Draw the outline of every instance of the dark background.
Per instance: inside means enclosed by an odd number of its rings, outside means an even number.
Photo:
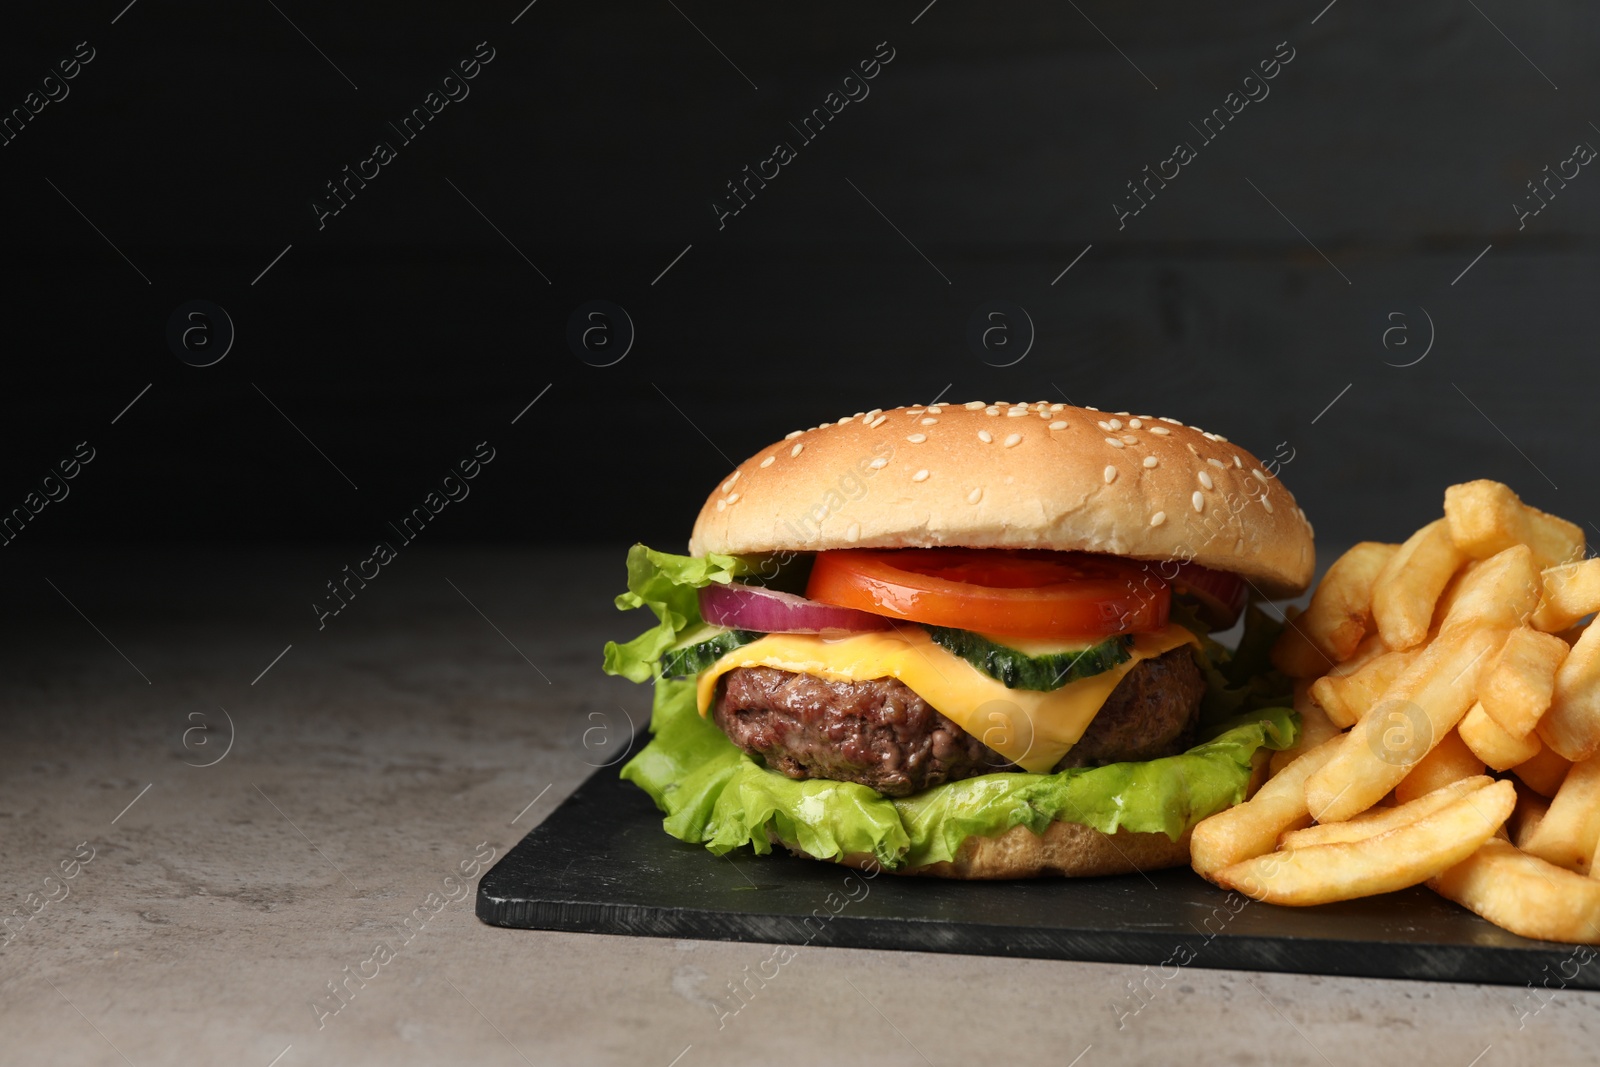
[[[0,45],[0,110],[14,107],[83,40],[97,55],[0,155],[7,344],[0,395],[0,509],[10,510],[85,439],[97,457],[6,549],[19,564],[34,550],[110,545],[324,545],[331,561],[353,561],[485,439],[497,459],[423,535],[433,545],[651,542],[680,548],[701,501],[732,463],[786,432],[863,409],[935,400],[1058,400],[1183,418],[1272,456],[1327,542],[1400,537],[1439,512],[1444,485],[1474,476],[1504,479],[1531,501],[1584,523],[1600,518],[1588,433],[1600,372],[1592,355],[1600,178],[1585,170],[1519,232],[1514,206],[1538,172],[1599,137],[1594,52],[1600,11],[1574,2],[1527,9],[1499,0],[1420,3],[1073,3],[713,4],[698,0],[621,5],[512,0],[496,5],[108,2],[10,13]],[[205,369],[184,364],[167,344],[168,315],[191,298],[225,307],[238,333],[227,358]],[[637,336],[621,363],[589,366],[567,342],[568,316],[594,298],[625,307]],[[990,299],[1025,307],[1037,334],[1025,359],[995,368],[968,347],[968,319]],[[496,55],[411,145],[389,130],[483,40]],[[896,57],[811,145],[789,130],[886,40]],[[1286,40],[1296,57],[1211,145],[1190,129]],[[399,155],[320,231],[311,201],[384,138]],[[720,231],[711,203],[785,138],[799,157]],[[1111,205],[1182,139],[1200,155],[1123,230]]]

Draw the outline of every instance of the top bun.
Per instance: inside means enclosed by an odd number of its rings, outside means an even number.
[[[1169,419],[1044,402],[1021,404],[970,402],[869,411],[791,434],[747,460],[706,499],[688,545],[692,554],[954,546],[1088,551],[1152,561],[1186,560],[1246,577],[1267,597],[1293,596],[1307,588],[1315,563],[1311,525],[1287,489],[1250,453],[1221,436]]]

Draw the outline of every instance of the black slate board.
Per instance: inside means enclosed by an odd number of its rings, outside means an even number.
[[[1600,967],[1588,966],[1591,950],[1519,938],[1420,887],[1386,896],[1312,908],[1286,908],[1254,903],[1212,886],[1187,869],[1095,879],[961,882],[860,873],[779,853],[757,856],[747,851],[720,858],[665,834],[659,814],[643,791],[618,779],[614,767],[600,769],[480,880],[475,912],[484,923],[506,927],[643,936],[813,945],[1143,964],[1168,977],[1180,966],[1520,985],[1553,981],[1568,988],[1600,989]]]

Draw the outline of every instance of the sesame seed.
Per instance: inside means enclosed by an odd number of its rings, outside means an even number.
[[[1261,503],[1263,507],[1270,515],[1274,510],[1272,503],[1264,493],[1261,498]]]
[[[1119,430],[1123,428],[1123,424],[1120,419],[1112,418],[1109,423],[1109,430]]]
[[[836,424],[839,425],[843,425],[852,421],[857,416],[847,416],[839,419]]]
[[[1220,434],[1211,435],[1214,440],[1220,442],[1227,443],[1228,439],[1224,436]]]
[[[1171,431],[1163,427],[1150,427],[1149,432],[1156,435],[1165,436],[1169,435]]]
[[[1197,512],[1203,511],[1205,503],[1203,494],[1198,490],[1193,493],[1191,500],[1193,508]]]
[[[1233,464],[1235,468],[1242,469],[1242,463],[1239,456],[1236,453],[1232,458]]]
[[[1179,426],[1183,425],[1180,420],[1167,417],[1158,417],[1160,421]]]
[[[862,417],[866,420],[871,420],[882,413],[882,409],[873,409],[862,414]]]
[[[1152,454],[1143,458],[1143,467],[1152,469],[1158,466],[1158,458]]]
[[[996,416],[1000,413],[998,407],[993,406],[989,406],[984,409],[987,416]]]
[[[887,465],[888,460],[884,457],[880,457],[871,461],[868,465],[870,469],[880,469]]]
[[[980,440],[985,443],[991,443],[993,439],[992,435],[986,430],[980,430],[977,435]]]
[[[1011,408],[1007,411],[1007,417],[1021,417],[1028,415],[1028,410],[1026,406],[1019,405]]]
[[[860,529],[859,523],[852,522],[847,528],[846,533],[846,541],[853,543],[859,539]]]
[[[720,512],[726,509],[727,505],[727,501],[724,499],[718,499],[716,510]]]
[[[1119,439],[1107,437],[1109,438],[1105,438],[1105,443],[1119,449],[1124,447],[1124,443]]]
[[[727,497],[727,503],[731,505],[737,502],[740,497],[740,493],[734,492]]]
[[[1139,429],[1142,425],[1141,419],[1137,418],[1131,418],[1128,424],[1130,429]]]
[[[1103,475],[1106,484],[1110,484],[1114,482],[1118,472],[1116,467],[1112,465],[1108,465],[1104,468]]]
[[[880,414],[868,424],[869,428],[876,428],[886,421],[888,417],[886,414]]]
[[[923,443],[927,439],[925,434],[919,433],[906,436],[906,440],[911,443]]]
[[[1208,490],[1214,489],[1214,483],[1212,478],[1207,471],[1199,471],[1197,477],[1201,486]]]
[[[1202,435],[1208,440],[1215,442],[1221,440],[1218,436],[1212,433],[1202,431]]]
[[[972,490],[968,495],[966,499],[971,504],[976,504],[981,500],[984,490],[980,487]]]
[[[1099,411],[1098,407],[1086,405],[1083,410],[1095,411]]]
[[[927,410],[929,414],[937,415],[942,413],[942,408],[938,406],[930,406]]]
[[[1128,411],[1122,411],[1120,412],[1116,412],[1117,415],[1126,416],[1130,414]]]
[[[927,426],[936,424],[939,420],[936,418],[928,417],[920,420],[920,425]]]
[[[1207,462],[1211,465],[1220,469],[1226,469],[1226,465],[1221,461],[1215,458],[1208,458]]]
[[[1065,429],[1068,424],[1064,421],[1058,420],[1050,423],[1048,427],[1051,430],[1058,430]]]
[[[973,401],[963,405],[966,410],[976,410],[984,408],[986,406],[984,402],[978,401]]]
[[[1166,520],[1166,513],[1163,511],[1156,511],[1150,518],[1150,525],[1153,527],[1161,525]]]
[[[1053,413],[1057,413],[1065,409],[1065,405],[1061,404],[1050,404],[1048,410]]]
[[[802,451],[804,447],[803,443],[796,443],[791,450],[791,457],[798,456]]]
[[[763,459],[759,465],[761,468],[765,468],[771,465],[775,460],[775,455],[769,455]]]
[[[785,440],[790,440],[801,435],[807,431],[801,430],[796,430],[785,435]]]
[[[1106,432],[1111,432],[1114,428],[1109,422],[1103,421],[1097,422],[1097,426]]]
[[[929,471],[926,469],[922,469],[913,474],[912,479],[913,482],[921,482],[926,480],[929,476]]]
[[[1126,444],[1134,444],[1138,443],[1138,437],[1131,435],[1125,435],[1120,439]]]
[[[1013,447],[1022,441],[1022,435],[1019,433],[1014,433],[1007,436],[1003,442],[1003,447]]]
[[[742,473],[741,471],[735,471],[731,477],[722,484],[722,490],[725,494],[739,478]]]
[[[1256,468],[1251,471],[1252,475],[1256,477],[1260,482],[1265,483],[1269,480],[1263,470]]]

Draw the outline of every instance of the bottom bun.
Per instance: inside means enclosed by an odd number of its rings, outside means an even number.
[[[1009,879],[1055,875],[1070,877],[1109,876],[1188,865],[1190,861],[1189,832],[1174,841],[1162,833],[1144,833],[1119,830],[1111,836],[1082,824],[1058,821],[1050,824],[1042,836],[1019,824],[998,837],[968,837],[951,860],[912,868],[897,873],[969,880]]]
[[[895,870],[890,873],[967,880],[997,880],[1046,876],[1085,877],[1108,876],[1187,865],[1190,861],[1189,832],[1175,842],[1162,833],[1144,833],[1119,830],[1111,836],[1081,824],[1059,821],[1049,824],[1042,836],[1019,824],[997,837],[971,836],[962,843],[953,860]],[[859,869],[870,869],[876,863],[868,853],[850,853],[835,861]],[[808,853],[784,842],[793,854],[810,858]]]

